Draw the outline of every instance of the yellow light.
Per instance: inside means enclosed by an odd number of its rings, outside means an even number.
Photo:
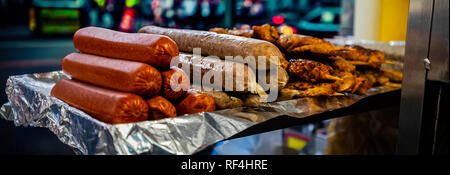
[[[29,27],[31,31],[34,31],[36,27],[35,11],[34,7],[33,9],[32,7],[29,12],[30,19],[29,22]]]
[[[303,140],[292,137],[288,137],[290,138],[287,138],[287,145],[288,147],[293,149],[300,150],[306,146],[307,144],[307,142]]]
[[[294,32],[293,28],[289,26],[282,26],[281,29],[281,33],[284,34],[293,34]]]

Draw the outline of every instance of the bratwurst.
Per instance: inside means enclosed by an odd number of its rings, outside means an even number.
[[[99,87],[74,80],[62,79],[56,83],[51,92],[51,95],[63,101],[72,106],[85,112],[95,118],[101,121],[112,124],[127,123],[143,121],[147,120],[148,114],[148,106],[145,100],[140,96],[130,93],[121,92]]]
[[[171,39],[165,36],[153,34],[131,33],[125,33],[97,27],[87,27],[78,30],[74,35],[73,40],[75,48],[79,50],[80,52],[103,56],[130,60],[148,63],[159,69],[166,69],[169,67],[171,59],[179,54],[177,44]]]
[[[72,53],[65,57],[62,62],[62,70],[74,79],[109,88],[126,92],[136,93],[143,96],[152,96],[156,94],[160,91],[162,83],[162,78],[160,72],[156,69],[148,64],[126,60],[112,59],[104,57],[78,53]]]
[[[270,64],[278,66],[282,64],[280,60],[284,58],[280,50],[272,43],[265,41],[256,39],[224,34],[220,34],[212,32],[204,31],[181,29],[172,29],[153,26],[145,26],[139,30],[139,33],[144,33],[165,35],[173,39],[177,44],[180,50],[180,51],[192,53],[195,48],[201,48],[201,54],[208,56],[216,56],[224,60],[228,56],[240,56],[244,59],[249,56],[254,57],[256,64],[250,66],[255,69],[270,69]],[[265,57],[264,64],[258,63],[258,57]],[[240,63],[246,63],[242,59]],[[260,64],[266,67],[258,66]],[[271,59],[272,56],[275,59]]]

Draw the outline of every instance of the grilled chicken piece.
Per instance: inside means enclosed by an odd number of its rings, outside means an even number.
[[[313,87],[313,84],[308,82],[304,82],[298,81],[296,82],[289,83],[284,87],[287,89],[305,90]]]
[[[352,93],[364,94],[377,83],[376,73],[372,71],[368,71],[370,72],[365,72],[361,74],[356,78],[356,82],[355,85],[352,90]]]
[[[289,84],[284,88],[280,91],[280,95],[278,99],[278,101],[288,100],[296,98],[305,97],[327,96],[331,96],[344,95],[340,93],[336,93],[335,89],[338,87],[333,83],[323,83],[313,84],[305,82],[294,82],[296,83]]]
[[[253,38],[259,39],[267,41],[274,43],[277,43],[280,37],[278,30],[275,27],[268,24],[265,24],[261,26],[254,26],[252,27],[253,31]]]
[[[336,70],[344,72],[354,72],[355,70],[355,65],[352,64],[346,60],[341,57],[332,57],[330,58],[334,61],[332,65]]]
[[[280,59],[281,63],[280,66],[285,70],[287,70],[289,66],[290,62],[289,64],[289,60],[288,62],[286,58],[283,53],[283,57],[284,58]]]
[[[356,77],[352,74],[348,72],[340,72],[336,75],[342,79],[343,80],[339,80],[334,83],[339,87],[335,90],[338,92],[351,92],[356,83]]]
[[[333,68],[331,68],[331,67],[316,61],[307,60],[301,59],[295,59],[290,61],[287,72],[288,71],[289,72],[291,76],[299,79],[302,80],[310,82],[315,82],[321,80],[342,80],[339,78],[331,75],[333,72]]]
[[[397,82],[402,82],[403,76],[402,72],[392,70],[382,69],[380,70],[382,71],[384,76],[388,77],[390,81]]]
[[[279,40],[277,43],[280,48],[290,55],[303,56],[309,56],[319,58],[328,58],[333,51],[341,49],[324,40],[317,38],[305,36],[294,34],[288,34],[286,35],[281,35]]]
[[[351,64],[364,66],[377,67],[381,66],[381,64],[385,63],[385,57],[383,53],[377,50],[368,49],[360,46],[354,45],[347,45],[341,49],[337,49],[331,52],[331,55],[341,57],[349,61]]]

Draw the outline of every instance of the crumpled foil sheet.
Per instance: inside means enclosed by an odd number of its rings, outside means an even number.
[[[64,143],[73,147],[78,154],[175,154],[180,155],[193,154],[208,146],[232,136],[252,126],[266,121],[272,118],[284,115],[300,118],[348,106],[367,96],[383,93],[397,89],[383,87],[373,88],[368,91],[367,95],[361,96],[350,93],[346,96],[328,97],[317,97],[303,98],[260,105],[261,106],[235,108],[212,112],[207,112],[154,121],[147,121],[136,123],[111,125],[99,121],[79,110],[70,106],[57,98],[50,96],[50,92],[54,84],[59,80],[67,77],[61,70],[56,72],[29,74],[14,76],[8,78],[6,92],[10,101],[1,107],[0,113],[3,118],[13,121],[16,126],[47,127]]]

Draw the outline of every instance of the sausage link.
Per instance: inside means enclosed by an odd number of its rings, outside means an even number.
[[[280,59],[284,57],[279,49],[273,44],[267,41],[256,39],[217,33],[205,31],[166,28],[154,26],[145,26],[138,31],[139,33],[158,34],[168,36],[176,42],[180,50],[184,52],[192,53],[194,48],[201,48],[202,55],[207,55],[219,57],[224,60],[226,56],[241,56],[245,58],[249,56],[253,56],[256,62],[254,69],[263,69],[257,65],[259,65],[257,57],[262,56],[267,57],[264,61],[266,65],[265,69],[269,69],[271,64],[279,66],[281,63]],[[274,56],[277,59],[270,59]]]
[[[126,123],[143,121],[148,118],[148,106],[145,100],[141,97],[134,94],[121,92],[99,87],[74,80],[65,79],[58,81],[52,89],[51,95],[67,103],[72,106],[85,112],[95,118],[101,121],[112,124]]]
[[[72,53],[65,57],[62,62],[62,68],[65,73],[76,79],[86,82],[105,87],[126,92],[136,93],[145,96],[152,96],[160,92],[162,81],[162,77],[158,70],[148,64],[131,61],[115,59],[92,55],[77,53]]]
[[[150,113],[151,114],[149,117],[150,120],[159,120],[159,119],[175,117],[177,116],[177,112],[175,106],[170,102],[168,100],[161,96],[156,96],[146,101],[149,107]]]
[[[213,97],[209,95],[195,91],[190,91],[186,97],[178,104],[176,108],[179,115],[190,114],[192,114],[202,112],[211,112],[216,110],[216,105]]]
[[[168,69],[172,58],[178,55],[178,47],[173,40],[165,36],[153,34],[131,33],[125,33],[97,27],[87,27],[78,30],[74,35],[73,40],[75,48],[84,53],[92,54],[109,57],[118,58],[148,63],[158,68],[163,69]]]
[[[175,67],[174,67],[167,71],[161,73],[161,74],[163,78],[163,89],[162,93],[165,98],[175,101],[181,98],[186,94],[186,90],[190,88],[190,82],[189,78],[183,70]]]

